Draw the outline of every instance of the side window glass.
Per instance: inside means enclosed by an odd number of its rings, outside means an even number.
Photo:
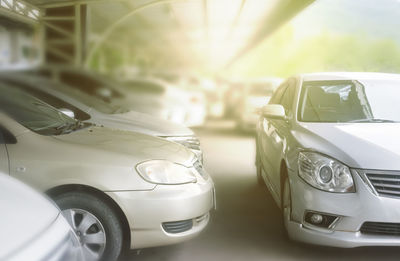
[[[294,95],[294,90],[295,90],[293,85],[290,85],[286,90],[282,97],[280,104],[285,108],[286,114],[289,114],[292,110]]]
[[[269,102],[269,104],[281,104],[279,103],[280,101],[282,96],[286,89],[287,85],[287,83],[286,82],[277,88],[277,89],[274,93]]]

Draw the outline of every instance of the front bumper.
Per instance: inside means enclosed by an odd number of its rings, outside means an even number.
[[[208,180],[184,185],[158,185],[154,190],[148,191],[136,191],[108,192],[107,194],[116,200],[126,214],[130,228],[131,238],[131,248],[134,249],[159,246],[173,244],[188,240],[198,235],[207,225],[209,221],[209,213],[215,204],[215,199],[214,186],[210,177]],[[192,227],[184,232],[176,233],[170,233],[165,230],[164,223],[183,221],[192,220]]]
[[[319,190],[312,187],[306,183],[294,171],[289,173],[292,196],[292,211],[291,222],[289,222],[288,231],[290,238],[295,240],[313,244],[340,247],[379,246],[400,246],[400,236],[369,234],[361,233],[360,229],[364,222],[400,223],[400,198],[381,197],[374,194],[364,182],[356,171],[352,170],[353,177],[356,188],[356,193],[332,193]],[[303,220],[306,211],[310,211],[329,214],[339,218],[332,228],[328,229],[314,227]]]

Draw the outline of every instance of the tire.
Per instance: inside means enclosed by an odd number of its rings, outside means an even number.
[[[284,227],[285,235],[289,240],[289,236],[288,225],[291,219],[291,212],[292,206],[291,197],[291,193],[289,180],[287,176],[284,177],[284,178],[282,190],[281,200],[282,218]]]
[[[123,233],[122,226],[114,210],[110,207],[101,199],[91,194],[82,192],[69,192],[56,196],[54,199],[56,203],[61,209],[63,214],[66,218],[79,237],[86,260],[92,260],[113,261],[117,260],[121,253],[123,248]]]

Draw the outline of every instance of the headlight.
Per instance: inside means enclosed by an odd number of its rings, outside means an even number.
[[[300,152],[298,160],[298,170],[299,174],[307,183],[316,188],[327,191],[332,192],[353,192],[355,191],[353,179],[350,171],[348,167],[341,163],[335,160],[314,152]]]
[[[189,183],[193,183],[198,182],[194,174],[191,169],[179,164],[175,163],[165,160],[151,160],[149,161],[143,162],[137,165],[136,169],[143,179],[151,183],[159,184],[172,185],[184,184]]]

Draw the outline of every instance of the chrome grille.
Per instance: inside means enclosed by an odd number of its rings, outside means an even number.
[[[162,226],[167,233],[175,234],[184,232],[189,230],[192,229],[193,225],[193,221],[191,218],[190,220],[178,221],[172,222],[168,222],[162,223]]]
[[[368,180],[378,195],[383,196],[400,197],[400,172],[390,171],[365,171],[365,175]]]
[[[385,235],[400,236],[400,223],[393,223],[373,222],[365,222],[362,226],[360,230],[360,232],[364,234]]]

